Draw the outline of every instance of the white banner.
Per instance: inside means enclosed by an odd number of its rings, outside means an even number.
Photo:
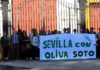
[[[56,34],[56,35],[40,36],[40,60],[58,60],[65,59],[63,60],[68,59],[87,59],[96,58],[96,44],[95,35],[93,34]]]

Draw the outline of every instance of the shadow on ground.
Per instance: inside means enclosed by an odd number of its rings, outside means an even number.
[[[23,67],[16,67],[10,66],[0,65],[0,70],[29,70],[31,68]]]

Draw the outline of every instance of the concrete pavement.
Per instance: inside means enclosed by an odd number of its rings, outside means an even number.
[[[0,63],[0,67],[1,65],[6,66],[10,66],[18,68],[18,67],[23,68],[27,68],[22,70],[100,70],[100,60],[98,59],[96,60],[67,60],[57,61],[59,60],[55,61],[40,61],[36,60],[38,61],[30,60],[21,60],[7,61],[1,61]]]

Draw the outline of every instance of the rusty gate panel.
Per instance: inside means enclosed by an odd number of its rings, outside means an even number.
[[[100,3],[91,3],[90,6],[90,26],[91,28],[92,26],[97,33],[100,27]]]
[[[54,31],[52,30],[56,29],[57,24],[56,26],[57,19],[56,16],[56,0],[44,0],[44,4],[43,5],[43,0],[13,0],[13,26],[16,31],[19,29],[17,28],[23,29],[21,30],[26,30],[28,35],[30,33],[32,28],[36,28],[38,31],[42,28],[45,28],[46,31],[51,30],[49,31]],[[44,23],[44,27],[43,25]]]
[[[13,22],[13,27],[14,27],[16,31],[20,28],[21,29],[27,31],[27,35],[28,34],[30,33],[32,28],[36,28],[38,31],[38,32],[43,28],[47,31],[52,31],[56,29],[57,30],[60,32],[63,32],[63,28],[70,28],[71,32],[72,33],[73,33],[73,29],[78,29],[78,24],[80,24],[80,15],[79,17],[80,12],[78,11],[80,11],[78,3],[76,3],[77,5],[77,7],[74,7],[74,0],[71,2],[73,3],[70,3],[66,0],[13,0],[13,20],[12,18]],[[93,19],[92,17],[91,19]]]

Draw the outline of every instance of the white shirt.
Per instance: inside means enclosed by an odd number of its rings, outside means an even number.
[[[37,36],[33,36],[33,45],[37,47],[39,47],[39,41]]]

